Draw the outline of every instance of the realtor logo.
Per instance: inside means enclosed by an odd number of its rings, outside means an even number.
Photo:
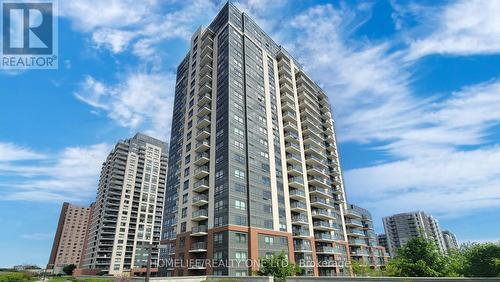
[[[3,0],[1,7],[2,38],[1,51],[1,67],[8,69],[52,69],[57,68],[57,15],[55,14],[57,2],[51,0],[41,1],[15,1]]]

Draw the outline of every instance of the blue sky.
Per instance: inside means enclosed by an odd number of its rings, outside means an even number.
[[[423,210],[437,216],[443,228],[455,232],[460,240],[492,241],[500,238],[500,93],[500,1],[365,1],[243,0],[234,2],[248,13],[279,43],[285,46],[328,93],[333,107],[348,200],[372,211],[378,233],[382,231],[381,217],[397,212]],[[86,205],[94,199],[101,164],[114,142],[140,131],[166,140],[169,133],[176,67],[188,48],[188,39],[198,26],[209,23],[224,2],[207,0],[150,0],[144,1],[122,0],[73,0],[60,2],[59,35],[59,69],[18,72],[0,71],[0,222],[3,231],[0,235],[0,267],[23,263],[43,264],[47,262],[61,204],[65,201]]]

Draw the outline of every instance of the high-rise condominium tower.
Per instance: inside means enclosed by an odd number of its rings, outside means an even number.
[[[301,66],[256,25],[250,18],[228,2],[208,28],[201,28],[193,34],[189,52],[178,67],[168,171],[163,237],[166,247],[161,254],[167,263],[161,271],[166,275],[247,275],[256,265],[248,266],[245,262],[285,251],[290,259],[302,265],[306,275],[341,275],[348,271],[338,261],[347,261],[347,240],[343,221],[344,193],[331,111],[327,95],[304,72]],[[205,258],[231,262],[227,264],[207,264]],[[168,259],[188,262],[181,265],[170,265]],[[237,265],[234,260],[244,262]]]
[[[442,233],[444,241],[445,246],[447,251],[449,252],[451,250],[460,248],[459,247],[458,242],[456,237],[455,234],[450,231],[446,230],[443,230]]]
[[[167,166],[167,147],[166,143],[142,134],[137,134],[132,138],[118,142],[103,164],[95,203],[93,210],[87,238],[84,261],[82,265],[84,274],[100,272],[108,273],[113,275],[124,274],[134,271],[139,271],[146,266],[150,245],[157,246],[160,240]],[[158,261],[158,250],[152,247],[152,266],[156,268]]]
[[[60,274],[65,266],[72,264],[79,266],[82,255],[82,252],[84,248],[87,229],[91,208],[75,206],[65,202],[62,207],[57,228],[55,235],[51,253],[47,267],[48,269],[52,269],[54,274]]]
[[[349,204],[345,214],[345,221],[349,245],[349,252],[351,260],[359,262],[360,264],[369,266],[376,269],[384,267],[388,260],[389,256],[385,248],[378,243],[377,236],[374,231],[373,223],[371,213],[365,209],[355,205]]]
[[[433,240],[438,248],[442,253],[446,253],[446,248],[440,228],[437,220],[421,211],[415,212],[397,214],[383,218],[384,227],[387,240],[388,250],[391,256],[395,256],[397,248],[404,246],[408,240],[415,237],[422,236]]]

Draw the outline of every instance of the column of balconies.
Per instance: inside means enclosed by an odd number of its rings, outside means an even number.
[[[349,243],[349,253],[351,260],[357,261],[363,264],[371,264],[369,259],[370,253],[369,242],[368,244],[366,229],[362,219],[363,218],[362,213],[350,208],[345,211],[345,223],[348,241]]]
[[[200,56],[197,107],[196,115],[197,119],[196,125],[197,133],[195,137],[194,149],[195,153],[193,177],[194,184],[193,185],[191,201],[192,208],[191,221],[191,245],[189,248],[190,258],[200,259],[206,258],[207,252],[208,218],[208,206],[209,200],[208,196],[210,168],[210,149],[212,104],[213,102],[212,90],[213,84],[214,52],[213,31],[206,29],[200,39]],[[189,269],[194,270],[204,270],[204,267],[194,265]]]
[[[311,224],[311,220],[308,215],[307,197],[305,184],[306,178],[303,167],[304,161],[302,157],[302,150],[299,137],[298,110],[294,93],[292,62],[285,54],[278,55],[278,75],[284,135],[289,196],[290,200],[291,219],[294,251],[295,260],[298,262],[305,262],[312,266],[313,256],[313,250],[310,239],[313,234],[309,228]],[[305,272],[312,273],[312,268]]]
[[[335,139],[329,139],[329,135],[333,135],[333,127],[325,128],[325,117],[331,116],[328,104],[321,104],[319,97],[320,89],[300,71],[296,75],[296,79],[301,125],[304,143],[304,149],[310,200],[317,257],[320,274],[332,271],[337,271],[338,264],[334,263],[347,255],[347,251],[344,244],[343,230],[339,202],[343,193],[341,187],[335,178],[340,175],[339,167],[331,167],[330,152],[336,150]]]

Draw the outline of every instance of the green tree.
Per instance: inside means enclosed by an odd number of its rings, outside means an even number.
[[[367,276],[372,277],[376,276],[380,276],[384,273],[381,270],[372,268],[368,265],[360,263],[360,262],[355,260],[351,260],[351,267],[354,275],[357,276]]]
[[[434,242],[423,237],[417,237],[411,239],[401,248],[397,250],[397,253],[395,258],[389,262],[386,268],[387,274],[391,276],[414,277],[431,277],[448,276],[447,259],[441,254],[440,254]]]
[[[72,275],[74,270],[76,269],[76,265],[74,264],[70,264],[63,267],[63,272],[68,275]]]
[[[475,243],[463,245],[461,248],[461,253],[464,261],[463,265],[459,271],[460,274],[470,277],[500,277],[500,242],[495,243],[487,243],[481,244]]]
[[[293,276],[300,272],[300,268],[295,265],[288,260],[286,253],[282,251],[280,254],[275,254],[268,258],[264,258],[260,260],[260,266],[258,272],[257,270],[257,275],[262,276],[274,276],[275,281],[285,281],[286,277]]]

